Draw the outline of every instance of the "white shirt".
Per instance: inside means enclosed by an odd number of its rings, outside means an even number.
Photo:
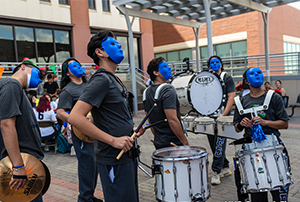
[[[44,112],[40,112],[40,114],[34,107],[33,110],[36,117],[37,121],[52,121],[57,122],[57,121],[54,111],[52,109]],[[44,128],[40,128],[41,136],[42,137],[48,136],[54,133],[55,131],[53,127],[48,127]]]

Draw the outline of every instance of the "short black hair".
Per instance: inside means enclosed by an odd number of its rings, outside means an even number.
[[[152,59],[149,63],[147,69],[147,73],[149,74],[152,81],[155,81],[156,77],[157,76],[153,74],[153,71],[159,71],[158,69],[158,65],[162,62],[166,60],[162,57],[157,57],[159,58]]]
[[[264,85],[269,84],[270,86],[270,82],[266,81]]]
[[[18,66],[14,69],[13,74],[15,74],[20,68],[22,64],[26,65],[26,67],[31,68],[33,68],[34,67],[38,69],[40,73],[40,78],[42,81],[45,77],[46,73],[46,71],[39,69],[36,64],[32,62],[28,59],[26,60],[24,60],[21,64],[17,65]]]
[[[278,81],[281,85],[282,84],[281,80],[276,80],[275,83]]]
[[[214,55],[210,57],[207,62],[207,67],[210,68],[210,63],[211,59],[216,58],[218,58],[221,62],[221,71],[223,71],[224,70],[223,65],[222,59],[218,56],[216,55]]]
[[[248,81],[247,78],[246,74],[249,69],[250,69],[252,68],[247,68],[243,74],[243,79],[247,81]]]
[[[48,74],[47,77],[47,79],[52,79],[53,78],[52,74]]]
[[[113,37],[114,39],[114,35],[111,31],[107,30],[100,30],[97,34],[92,37],[91,38],[87,46],[87,55],[91,58],[92,58],[95,64],[99,65],[99,59],[95,52],[96,49],[98,48],[102,49],[101,42],[108,37]]]

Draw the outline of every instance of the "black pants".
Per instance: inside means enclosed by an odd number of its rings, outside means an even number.
[[[235,182],[237,189],[238,200],[243,202],[245,201],[249,201],[249,197],[248,193],[242,193],[242,189],[241,191],[242,186],[240,182],[241,178],[240,171],[238,167],[237,166],[235,172],[234,170],[235,178]],[[287,202],[288,200],[288,195],[289,187],[285,187],[287,188],[282,188],[279,190],[270,191],[271,194],[274,202]],[[268,202],[268,192],[261,192],[257,193],[251,193],[251,201],[254,202]],[[290,163],[288,154],[287,150],[285,146],[279,137],[277,137],[279,144],[283,145],[284,146],[283,153],[285,153],[287,158],[286,157],[286,162],[288,166],[289,171],[291,171]]]

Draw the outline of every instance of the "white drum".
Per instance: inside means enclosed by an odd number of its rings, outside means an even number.
[[[193,198],[197,198],[199,202],[200,201],[205,201],[209,198],[210,194],[210,185],[208,182],[208,161],[207,157],[208,153],[205,149],[200,147],[184,146],[180,146],[176,147],[171,147],[159,149],[154,152],[152,156],[154,166],[155,174],[155,191],[157,199],[164,201],[168,201],[172,202],[176,201],[185,202],[190,202]]]
[[[180,104],[180,113],[183,115],[187,114],[190,110],[195,109],[200,115],[206,116],[216,114],[220,112],[221,107],[225,101],[226,96],[224,93],[224,83],[217,74],[212,71],[203,71],[190,75],[182,75],[175,78],[171,83],[176,89],[178,96]]]
[[[244,131],[239,132],[239,133],[235,131],[235,128],[233,124],[233,116],[222,116],[224,117],[219,117],[217,120],[217,122],[218,136],[225,137],[232,139],[238,139],[243,138]]]
[[[246,188],[247,192],[253,193],[256,192],[260,192],[278,189],[286,186],[292,184],[291,175],[288,169],[286,161],[286,156],[283,152],[283,146],[279,145],[276,137],[272,138],[272,135],[267,135],[268,140],[260,143],[255,143],[245,144],[244,150],[238,151],[238,157],[239,161],[238,163],[241,175],[241,184]]]
[[[195,133],[200,133],[214,135],[214,126],[215,122],[213,118],[205,117],[199,117],[195,119]]]
[[[183,118],[185,117],[181,117],[182,123],[183,121],[184,127],[185,127],[187,131],[192,132],[194,132],[194,123],[195,117],[193,116],[186,116],[188,117]]]

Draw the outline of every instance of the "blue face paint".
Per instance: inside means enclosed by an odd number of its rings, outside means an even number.
[[[217,58],[212,58],[210,61],[210,68],[216,72],[218,72],[221,67],[221,61]]]
[[[254,88],[261,87],[263,85],[264,79],[263,72],[258,68],[253,68],[249,69],[246,73],[246,75],[247,79],[251,86],[256,87]]]
[[[40,78],[40,72],[37,68],[33,67],[31,69],[31,74],[30,74],[26,72],[27,74],[27,88],[34,88],[38,86],[38,84],[42,82],[42,80]]]
[[[84,72],[85,72],[85,69],[82,68],[81,64],[76,61],[73,61],[68,64],[68,68],[72,74],[79,78],[81,78],[82,77]]]
[[[158,66],[158,69],[162,76],[167,80],[169,80],[172,76],[171,69],[165,61],[161,62]]]
[[[116,40],[112,37],[107,37],[106,40],[102,41],[101,45],[106,53],[107,53],[110,59],[115,62],[115,63],[120,64],[124,58],[123,52],[121,46],[118,42],[117,40]]]

